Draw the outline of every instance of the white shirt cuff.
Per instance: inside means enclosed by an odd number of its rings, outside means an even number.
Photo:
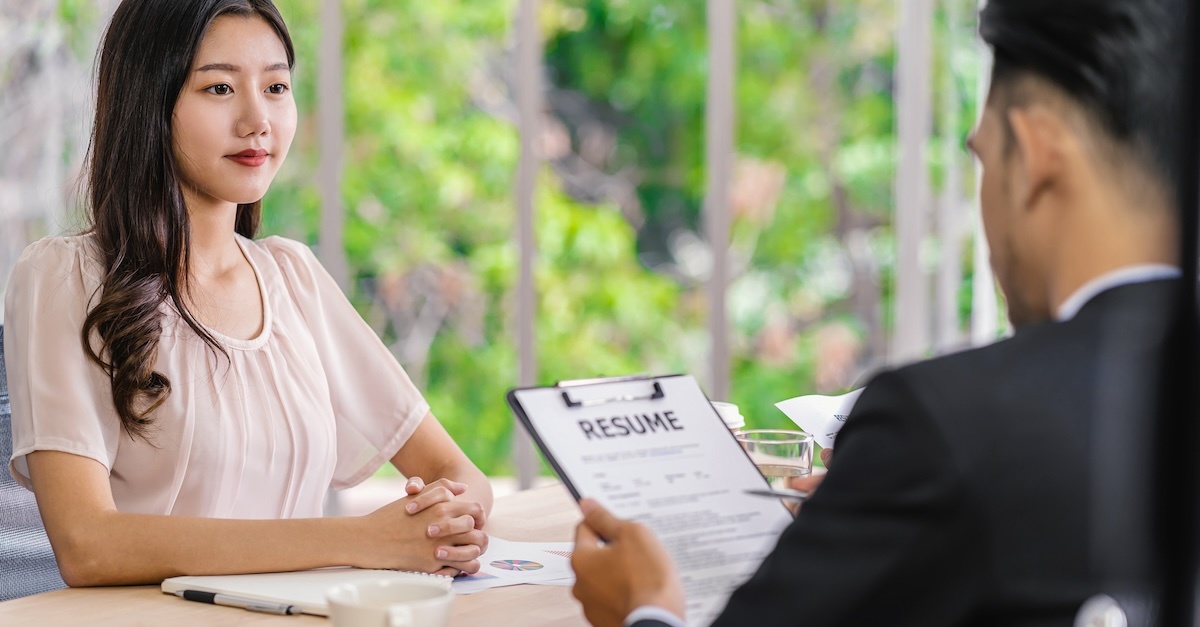
[[[659,606],[650,606],[649,605],[639,607],[632,611],[626,618],[623,626],[628,627],[640,620],[656,620],[666,624],[672,627],[686,627],[685,623],[681,620],[673,613]]]

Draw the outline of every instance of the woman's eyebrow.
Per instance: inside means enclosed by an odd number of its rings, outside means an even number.
[[[223,71],[236,73],[241,71],[241,67],[228,63],[210,63],[196,69],[194,72],[217,71]],[[268,72],[284,70],[291,70],[290,65],[284,61],[267,66],[264,71]]]

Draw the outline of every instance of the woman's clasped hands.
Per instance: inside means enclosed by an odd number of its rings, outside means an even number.
[[[478,559],[488,547],[488,535],[482,530],[486,520],[485,510],[480,503],[460,498],[467,490],[468,485],[446,479],[440,479],[428,484],[418,477],[410,477],[404,487],[408,496],[393,502],[364,517],[368,527],[369,557],[363,567],[409,570],[454,576],[464,573],[476,573],[480,567]]]

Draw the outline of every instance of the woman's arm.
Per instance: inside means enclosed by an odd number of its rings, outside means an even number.
[[[443,478],[466,485],[465,491],[454,496],[454,500],[479,503],[485,516],[490,514],[493,502],[492,488],[487,478],[463,452],[432,414],[428,413],[406,443],[392,459],[393,464],[405,477],[421,479],[421,485],[409,490],[410,495],[422,491],[426,485]],[[418,505],[423,507],[439,501],[436,496],[417,498]],[[476,528],[481,528],[486,520],[476,520]]]
[[[27,455],[30,476],[43,520],[65,583],[71,586],[121,585],[155,583],[172,576],[287,571],[344,565],[455,574],[460,570],[476,572],[481,546],[459,545],[447,560],[434,557],[439,541],[426,533],[431,524],[451,528],[465,516],[483,516],[482,507],[467,501],[443,502],[411,515],[403,508],[412,497],[406,497],[363,517],[268,520],[239,520],[122,513],[116,509],[105,468],[93,459],[54,451],[38,451]],[[482,532],[475,531],[477,545],[487,543]],[[470,539],[470,530],[453,529]]]

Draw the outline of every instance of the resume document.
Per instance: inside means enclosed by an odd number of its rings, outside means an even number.
[[[509,401],[555,469],[577,497],[595,499],[619,517],[643,522],[657,534],[675,561],[687,595],[687,624],[707,626],[717,615],[734,589],[750,577],[775,545],[782,531],[792,519],[779,500],[744,494],[745,490],[769,487],[763,477],[738,444],[691,376],[675,376],[566,387],[518,389],[509,394]]]

